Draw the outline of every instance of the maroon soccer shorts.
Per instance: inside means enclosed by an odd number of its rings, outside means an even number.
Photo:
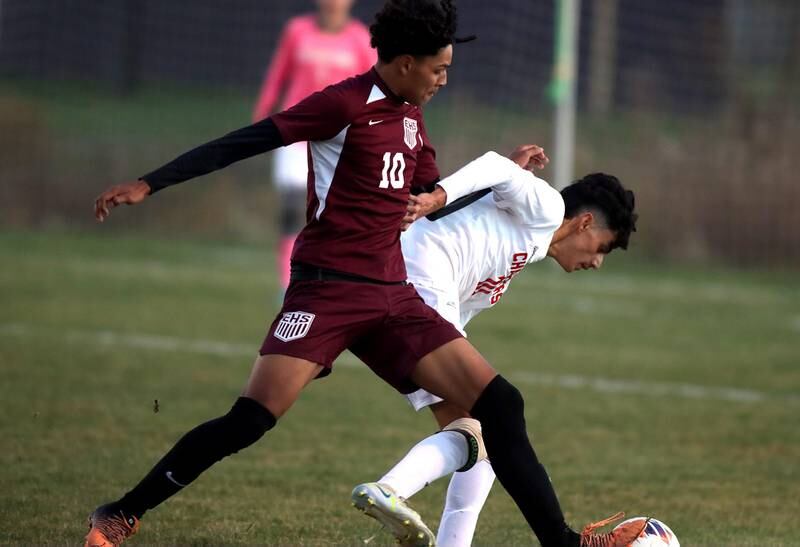
[[[363,282],[310,280],[306,281],[294,281],[289,285],[282,308],[272,324],[260,349],[260,355],[275,354],[297,357],[317,363],[325,367],[320,376],[329,375],[334,361],[345,349],[349,349],[385,381],[402,393],[410,393],[418,388],[409,378],[417,362],[427,354],[450,341],[462,337],[456,328],[425,303],[411,285],[401,284],[388,285]]]

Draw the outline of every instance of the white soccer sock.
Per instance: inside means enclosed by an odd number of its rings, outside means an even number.
[[[459,469],[466,464],[468,456],[467,441],[463,435],[455,431],[443,431],[425,438],[412,448],[405,457],[392,468],[379,482],[390,486],[399,497],[409,498],[428,484]]]
[[[479,515],[491,489],[495,476],[492,468],[488,460],[482,460],[469,470],[453,474],[448,488],[445,507],[442,516],[437,536],[437,545],[444,547],[467,547],[471,545]]]

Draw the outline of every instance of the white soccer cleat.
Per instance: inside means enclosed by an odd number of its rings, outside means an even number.
[[[419,514],[411,508],[404,499],[396,495],[392,489],[386,485],[372,482],[361,484],[355,487],[351,495],[352,505],[367,515],[377,520],[391,531],[400,545],[414,547],[432,547],[436,545],[435,536],[422,520]]]

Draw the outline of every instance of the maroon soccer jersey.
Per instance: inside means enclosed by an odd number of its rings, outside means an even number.
[[[402,100],[391,92],[375,70],[371,70],[361,75],[342,81],[310,96],[293,107],[271,117],[286,144],[309,140],[309,166],[307,224],[297,239],[292,256],[294,261],[383,281],[401,281],[407,279],[400,243],[400,225],[405,213],[411,187],[425,185],[439,179],[434,152],[426,135],[421,109]]]

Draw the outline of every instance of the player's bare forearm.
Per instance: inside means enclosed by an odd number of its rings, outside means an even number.
[[[145,181],[140,179],[114,186],[100,194],[96,199],[94,205],[94,214],[97,221],[102,222],[110,215],[111,209],[121,204],[132,205],[137,204],[144,200],[151,192],[151,186]]]
[[[401,230],[406,231],[414,221],[418,219],[426,216],[442,208],[446,203],[447,194],[445,190],[437,185],[432,192],[415,195],[410,195],[406,214],[402,221]]]
[[[440,209],[445,206],[447,199],[447,193],[441,186],[437,185],[435,189],[431,192],[416,197],[422,197],[423,201],[422,208],[419,216],[426,216]]]

